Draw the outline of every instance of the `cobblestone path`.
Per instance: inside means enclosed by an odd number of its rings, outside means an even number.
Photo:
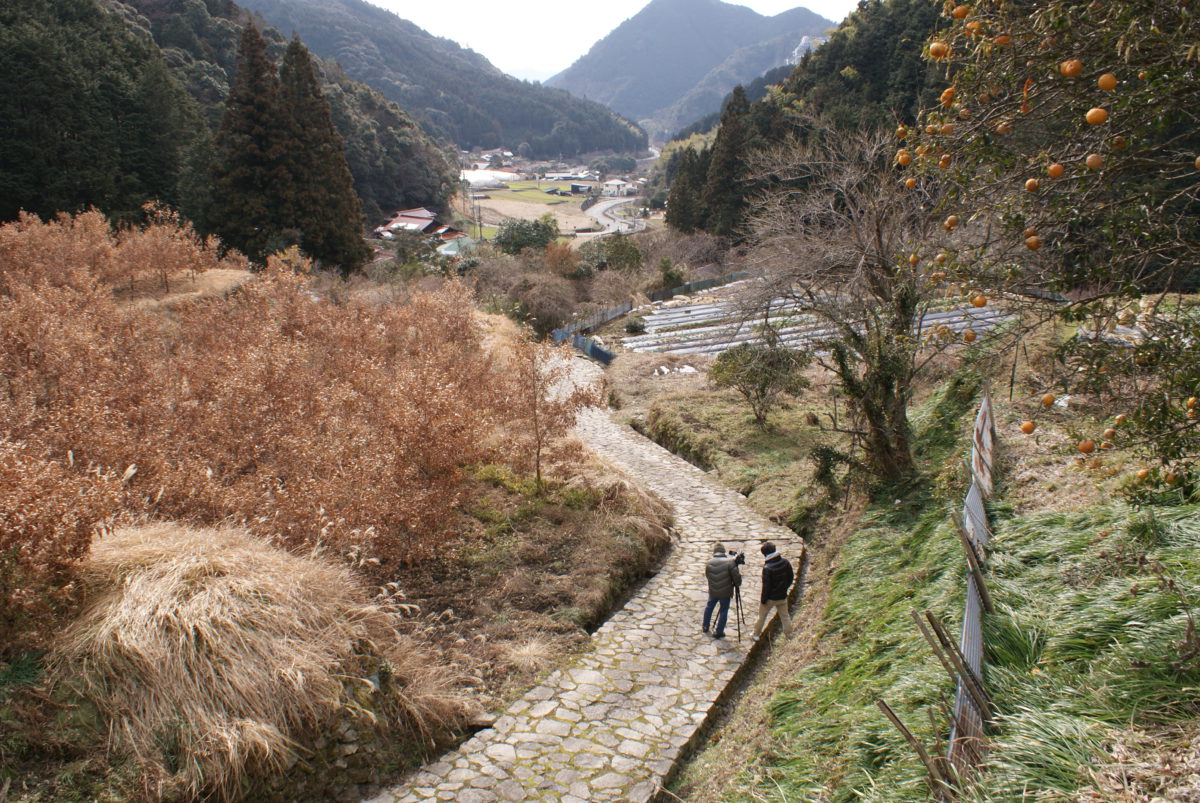
[[[575,431],[595,454],[675,507],[677,540],[661,571],[593,635],[593,648],[570,666],[556,671],[508,709],[494,724],[371,802],[382,803],[437,800],[470,803],[535,800],[577,803],[650,800],[711,713],[748,653],[758,606],[762,539],[773,540],[798,569],[801,548],[795,534],[752,511],[742,496],[596,409],[581,414]],[[725,640],[713,640],[700,632],[700,619],[707,594],[703,568],[717,539],[730,548],[749,550],[742,593],[746,622],[740,644],[732,608]],[[592,364],[574,360],[576,373],[584,380],[600,374]]]

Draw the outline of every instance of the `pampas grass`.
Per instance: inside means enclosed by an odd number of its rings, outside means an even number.
[[[81,574],[91,600],[80,617],[60,636],[52,655],[52,676],[98,706],[109,722],[109,746],[131,752],[145,768],[157,796],[232,796],[246,776],[280,772],[301,756],[304,737],[330,722],[344,707],[356,707],[357,691],[372,671],[392,680],[400,723],[426,736],[435,724],[444,725],[465,713],[458,699],[447,691],[456,673],[434,665],[413,645],[398,642],[394,616],[368,600],[349,570],[317,559],[294,556],[238,529],[196,530],[170,523],[118,530],[96,542]]]

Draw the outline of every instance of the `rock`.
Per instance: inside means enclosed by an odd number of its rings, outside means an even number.
[[[498,717],[494,714],[486,712],[480,712],[473,715],[468,722],[469,727],[473,729],[482,729],[492,727],[496,724]]]

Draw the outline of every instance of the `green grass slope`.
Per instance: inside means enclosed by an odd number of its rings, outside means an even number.
[[[1139,510],[1112,500],[1069,511],[1044,510],[1020,515],[1006,502],[1003,474],[991,512],[993,524],[989,584],[998,612],[985,617],[985,683],[996,704],[987,764],[963,797],[980,801],[1070,800],[1112,761],[1108,754],[1121,729],[1156,728],[1195,720],[1200,679],[1200,643],[1191,621],[1200,590],[1200,505],[1187,504]],[[940,707],[953,699],[953,685],[917,631],[909,612],[932,610],[958,635],[965,593],[965,564],[949,514],[956,506],[919,489],[899,500],[879,498],[841,550],[819,632],[822,656],[796,673],[771,704],[773,757],[757,779],[754,800],[917,801],[929,799],[924,769],[909,746],[876,708],[876,699],[885,699],[923,742],[942,752],[949,727]],[[953,394],[942,391],[914,417],[929,460],[964,454],[970,415],[953,420]],[[962,433],[957,439],[933,436],[948,432]]]

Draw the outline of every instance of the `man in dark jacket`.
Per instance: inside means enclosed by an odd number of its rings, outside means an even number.
[[[762,588],[759,615],[754,630],[755,638],[760,634],[771,608],[775,609],[785,635],[790,634],[793,626],[789,615],[787,594],[794,578],[793,566],[779,554],[774,544],[766,541],[760,548],[765,560],[762,575]]]
[[[727,557],[725,547],[720,543],[715,543],[713,556],[707,564],[705,572],[708,584],[709,596],[704,612],[702,629],[705,634],[709,633],[713,610],[719,606],[716,621],[712,631],[713,638],[724,639],[728,612],[735,588],[740,587],[741,581],[737,553]]]

